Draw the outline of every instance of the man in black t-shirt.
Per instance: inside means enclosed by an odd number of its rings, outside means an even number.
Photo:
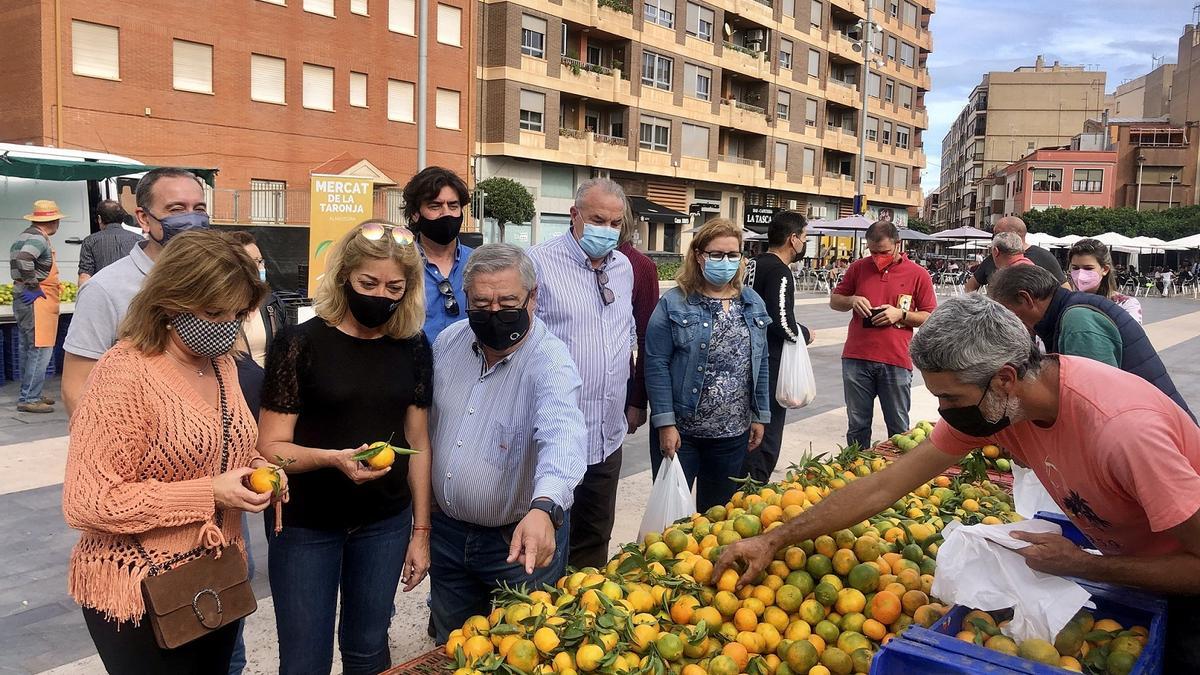
[[[1025,257],[1036,265],[1045,269],[1053,274],[1060,284],[1065,282],[1066,278],[1058,261],[1052,253],[1038,246],[1026,244]],[[990,277],[997,269],[994,260],[989,256],[984,259],[974,272],[973,276],[968,279],[964,289],[968,292],[972,292],[987,284]],[[1005,216],[996,223],[993,229],[994,234],[1009,232],[1016,233],[1024,244],[1028,230],[1022,219],[1016,216]]]
[[[796,211],[781,211],[774,216],[768,230],[768,251],[756,257],[748,267],[745,283],[750,286],[763,298],[772,321],[767,331],[771,401],[771,422],[766,425],[763,440],[759,448],[747,455],[742,475],[749,473],[757,481],[768,482],[779,458],[783,431],[786,420],[786,409],[779,405],[775,396],[784,342],[795,342],[802,337],[806,345],[812,341],[809,330],[796,322],[794,315],[794,299],[795,280],[789,265],[803,257],[806,241],[806,219]]]

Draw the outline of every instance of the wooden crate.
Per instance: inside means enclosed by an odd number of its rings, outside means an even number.
[[[1004,472],[988,469],[987,474],[989,480],[1008,492],[1012,493],[1013,478],[1011,473]],[[871,450],[890,461],[894,461],[902,455],[888,439],[875,445]],[[962,472],[959,466],[953,465],[941,474],[951,478],[957,478]]]
[[[447,667],[452,661],[446,656],[443,648],[438,647],[405,663],[385,671],[382,675],[447,675]]]

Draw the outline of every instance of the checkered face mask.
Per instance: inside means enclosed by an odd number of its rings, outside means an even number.
[[[192,351],[198,355],[213,358],[226,354],[233,348],[242,322],[237,319],[225,322],[215,322],[199,318],[193,314],[179,314],[172,320],[172,324],[181,341]]]

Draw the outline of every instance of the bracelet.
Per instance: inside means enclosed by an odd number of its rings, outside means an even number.
[[[413,526],[412,529],[414,532],[417,531],[431,531],[431,526]]]

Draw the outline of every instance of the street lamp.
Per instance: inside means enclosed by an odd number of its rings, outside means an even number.
[[[861,97],[861,111],[859,119],[859,158],[856,176],[856,194],[855,213],[861,215],[865,215],[865,170],[867,139],[868,87],[871,63],[873,56],[873,48],[872,35],[876,27],[868,10],[867,17],[860,20],[857,26],[860,31],[860,44],[857,49],[862,53],[864,60],[861,80],[859,84]]]
[[[1173,191],[1174,185],[1180,181],[1180,177],[1176,174],[1172,173],[1168,178],[1169,186],[1169,194],[1168,209],[1173,208]]]
[[[1135,210],[1140,211],[1142,184],[1143,168],[1146,158],[1144,155],[1139,153],[1136,158],[1138,166],[1136,202]]]

